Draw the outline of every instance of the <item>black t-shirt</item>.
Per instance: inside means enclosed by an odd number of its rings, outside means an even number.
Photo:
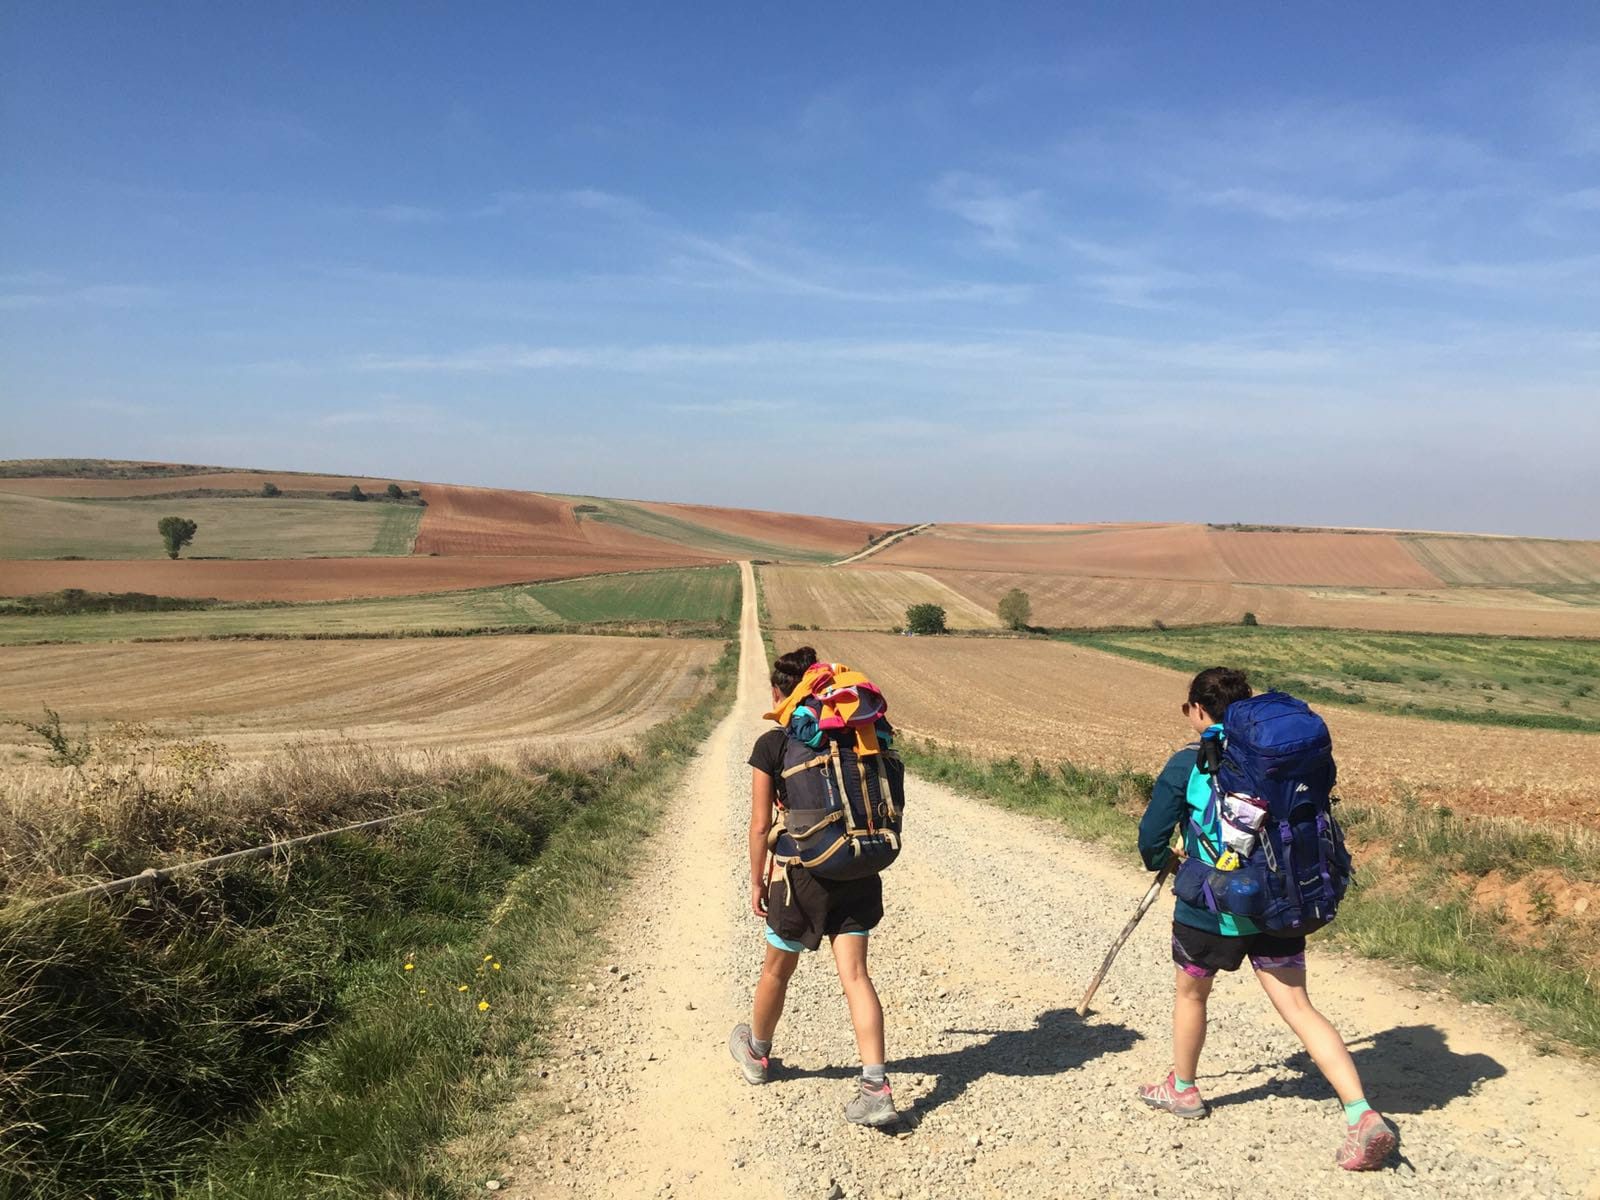
[[[785,800],[785,790],[782,774],[787,734],[782,728],[773,728],[760,735],[753,746],[748,762],[750,766],[766,773],[773,779],[780,805]]]

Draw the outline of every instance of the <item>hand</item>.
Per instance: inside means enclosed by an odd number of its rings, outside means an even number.
[[[765,918],[767,914],[766,889],[763,883],[754,881],[751,885],[751,909],[757,917]]]

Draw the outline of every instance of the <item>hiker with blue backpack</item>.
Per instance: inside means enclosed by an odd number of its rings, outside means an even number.
[[[829,940],[864,1067],[844,1114],[851,1123],[880,1127],[899,1120],[887,1077],[882,1007],[866,966],[869,935],[884,915],[880,872],[899,855],[904,769],[895,751],[882,693],[865,676],[841,664],[819,662],[813,648],[803,646],[776,659],[771,674],[774,728],[761,734],[752,751],[752,807],[749,834],[752,912],[766,922],[764,960],[755,992],[751,1021],[734,1026],[728,1048],[749,1084],[767,1083],[773,1038],[784,1008],[788,984],[803,951],[817,951],[824,936]]]
[[[1177,900],[1172,930],[1176,985],[1173,1025],[1173,1071],[1161,1082],[1138,1089],[1145,1104],[1183,1118],[1202,1118],[1209,1112],[1195,1081],[1206,1033],[1208,1000],[1217,970],[1234,971],[1248,958],[1270,1001],[1304,1046],[1345,1107],[1346,1133],[1335,1162],[1347,1171],[1379,1168],[1398,1145],[1397,1130],[1367,1103],[1359,1074],[1340,1034],[1312,1004],[1306,989],[1306,935],[1331,922],[1350,879],[1350,861],[1332,807],[1336,773],[1328,727],[1305,703],[1277,691],[1253,696],[1244,672],[1214,666],[1195,675],[1181,710],[1199,739],[1172,756],[1157,779],[1139,830],[1139,848],[1147,868],[1157,872],[1167,865],[1174,826],[1182,828],[1184,846],[1174,885]]]

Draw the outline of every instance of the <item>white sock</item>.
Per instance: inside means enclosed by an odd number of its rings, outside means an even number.
[[[862,1074],[863,1081],[875,1087],[882,1087],[886,1082],[886,1071],[885,1064],[879,1063],[877,1064],[864,1064]]]

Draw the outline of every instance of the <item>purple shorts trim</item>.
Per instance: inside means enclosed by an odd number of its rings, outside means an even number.
[[[1253,970],[1306,969],[1306,959],[1304,951],[1296,954],[1286,956],[1248,955]],[[1186,961],[1178,964],[1183,971],[1191,977],[1204,979],[1214,977],[1218,972],[1217,968],[1210,968]]]

